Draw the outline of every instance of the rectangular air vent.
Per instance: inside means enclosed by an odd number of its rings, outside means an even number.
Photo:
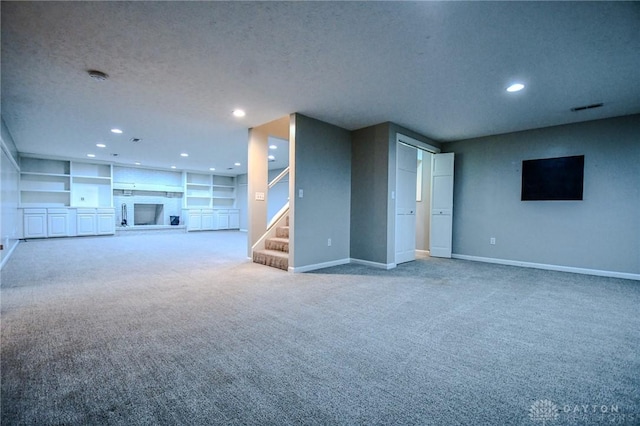
[[[590,109],[598,108],[603,106],[603,103],[594,103],[596,104],[591,104],[589,105],[571,108],[571,111],[575,112]]]

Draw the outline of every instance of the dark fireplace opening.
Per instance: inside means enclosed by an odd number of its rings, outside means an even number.
[[[163,204],[134,204],[134,226],[164,225],[163,214],[164,216],[164,208]]]

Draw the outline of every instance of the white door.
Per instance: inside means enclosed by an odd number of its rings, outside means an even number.
[[[106,234],[115,234],[115,215],[112,213],[99,213],[97,216],[97,233],[101,235]]]
[[[77,235],[95,235],[96,231],[96,217],[95,213],[77,213]]]
[[[417,172],[417,148],[400,143],[397,143],[396,194],[396,224],[395,247],[395,263],[398,264],[410,261],[415,260],[416,224],[416,194]]]
[[[56,213],[48,213],[48,226],[47,237],[64,237],[68,236],[68,214]]]
[[[47,236],[46,221],[46,213],[42,213],[38,214],[24,214],[24,238],[43,238]]]
[[[432,173],[431,214],[430,223],[430,256],[435,257],[443,257],[450,258],[452,251],[452,226],[454,163],[454,153],[433,154]]]

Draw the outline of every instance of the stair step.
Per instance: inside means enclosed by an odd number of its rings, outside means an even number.
[[[281,238],[289,238],[289,226],[285,226],[283,227],[277,227],[276,230],[276,237]]]
[[[288,254],[281,251],[273,250],[256,250],[253,254],[253,262],[277,268],[288,271]]]
[[[287,253],[289,252],[289,238],[284,238],[276,237],[274,238],[268,238],[265,242],[265,248],[269,250],[274,250],[281,251]]]

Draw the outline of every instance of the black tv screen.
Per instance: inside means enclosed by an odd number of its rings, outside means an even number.
[[[522,182],[521,201],[554,200],[583,200],[584,155],[576,156],[529,160],[523,160],[522,165]]]

